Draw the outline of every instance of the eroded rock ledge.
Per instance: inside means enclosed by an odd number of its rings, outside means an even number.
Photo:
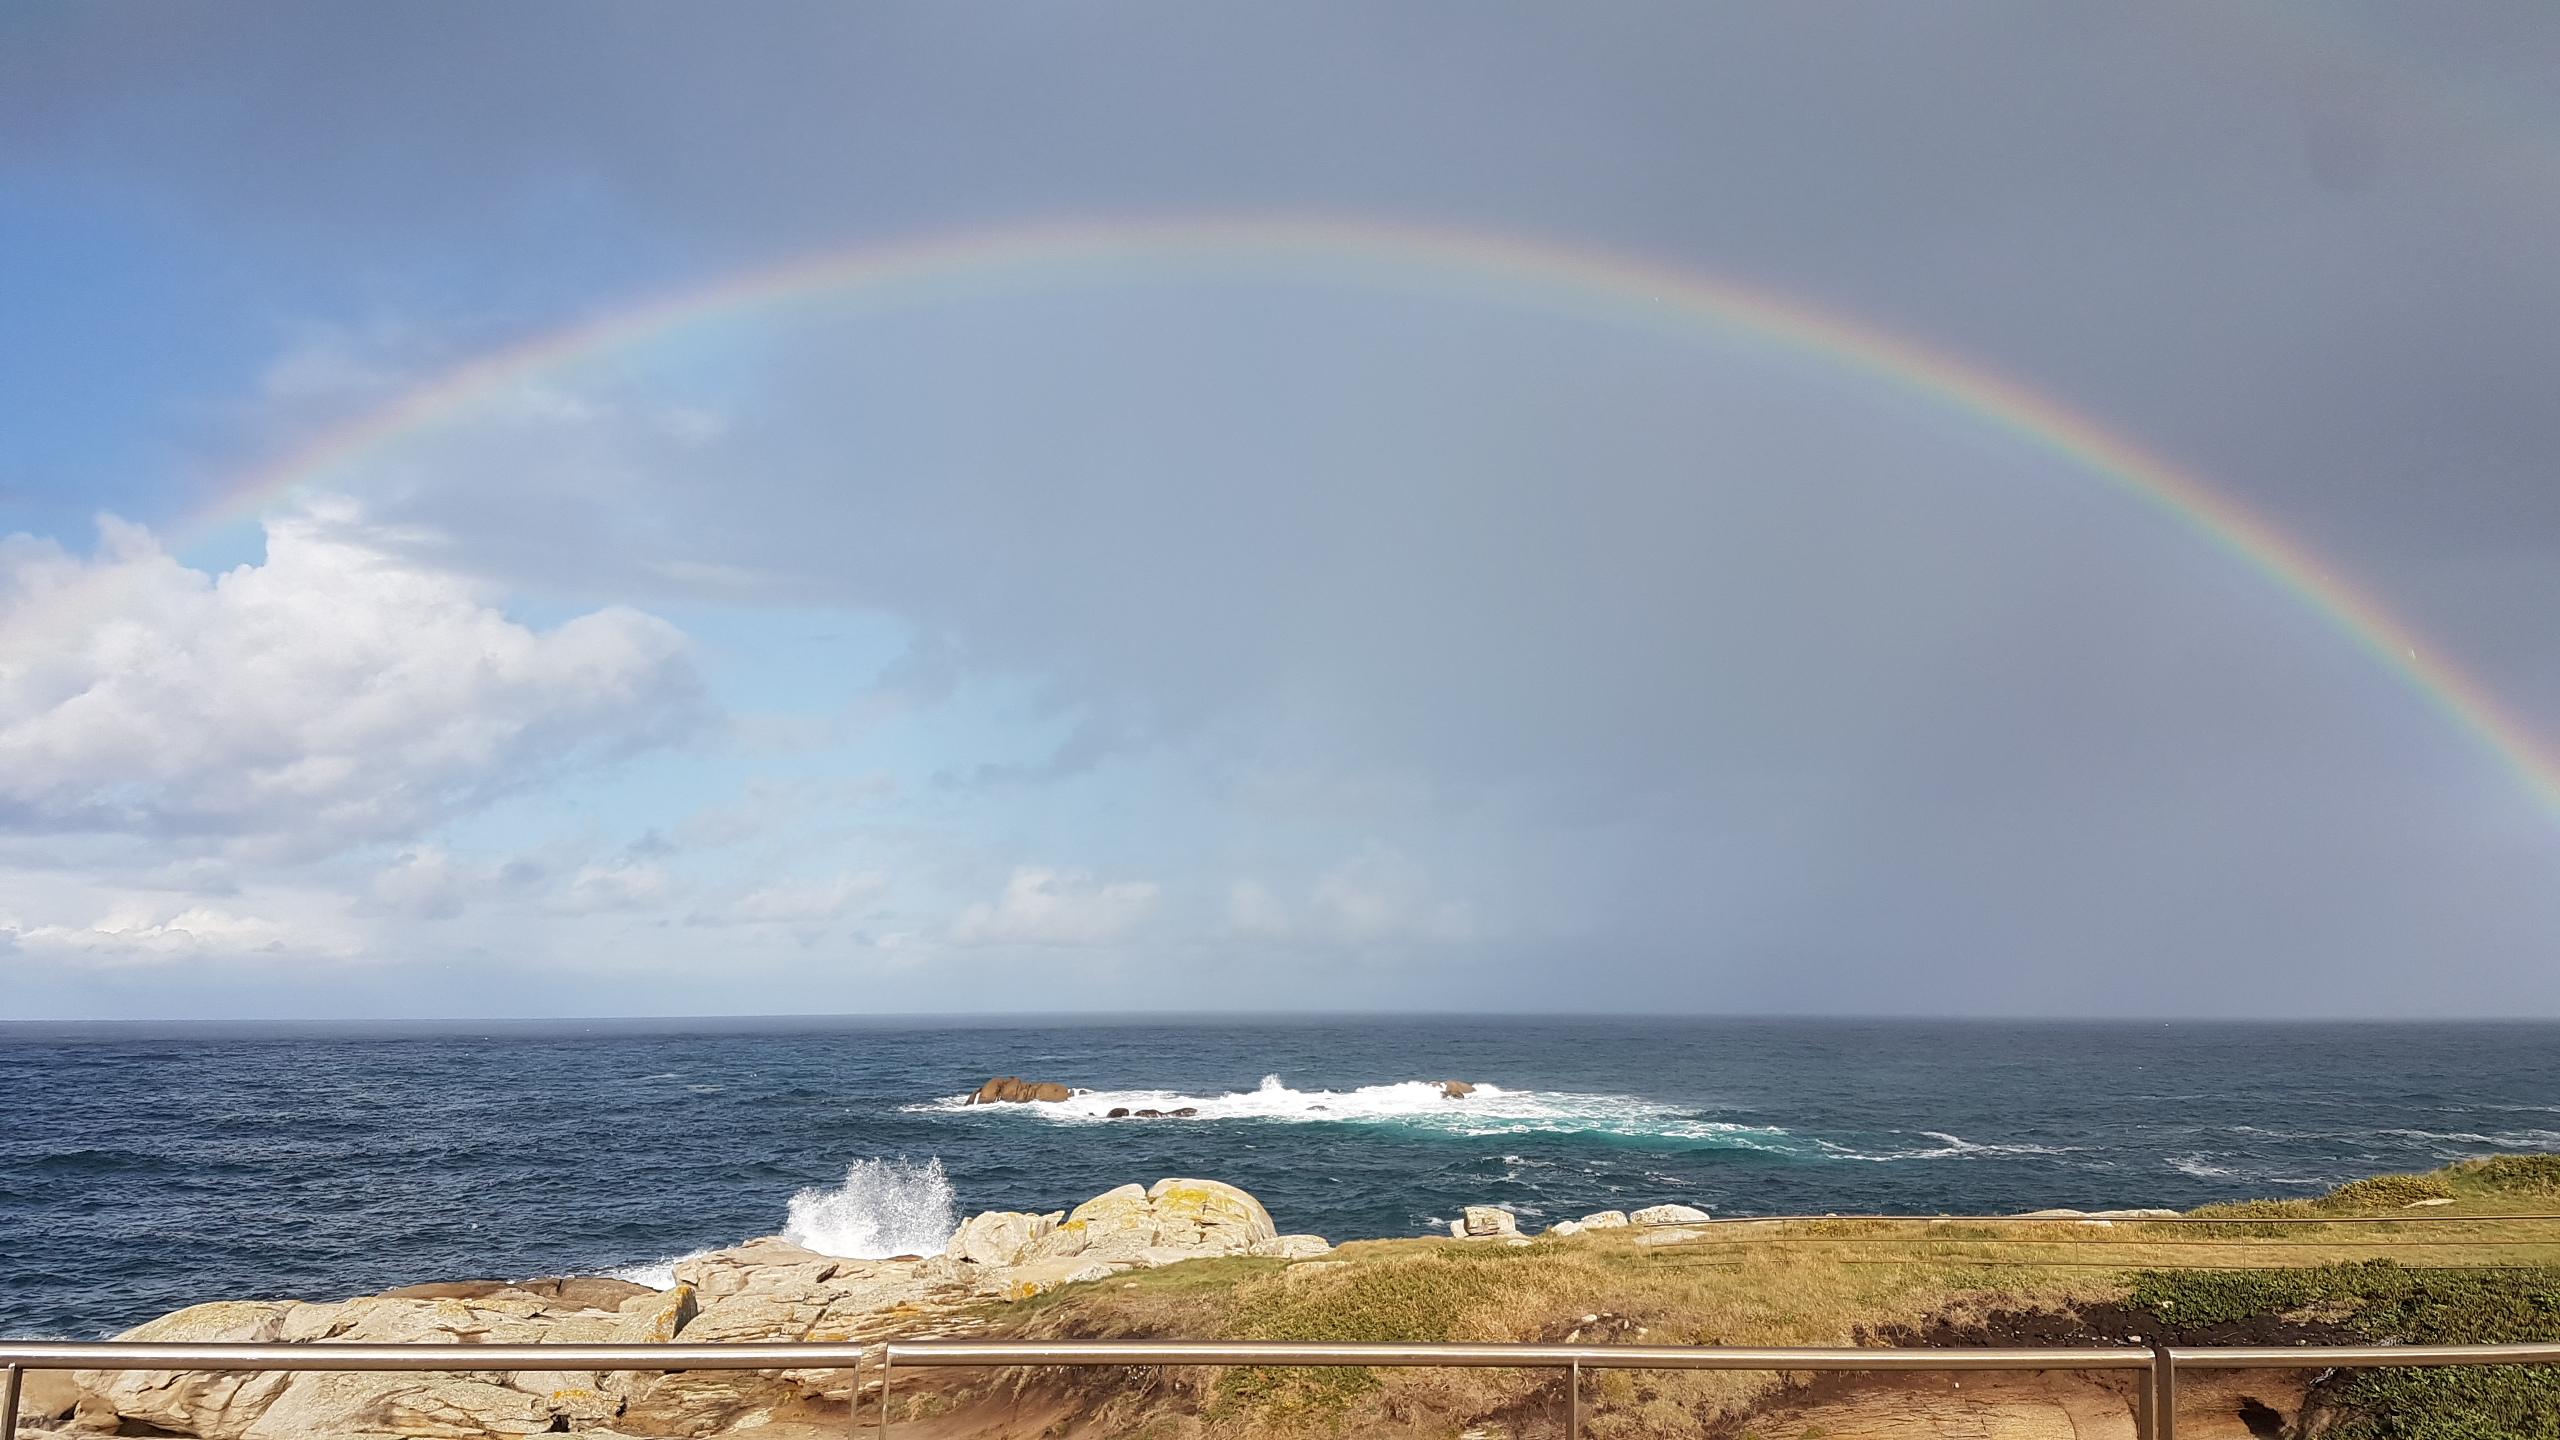
[[[1300,1260],[1331,1251],[1322,1236],[1280,1235],[1266,1209],[1248,1192],[1217,1181],[1167,1177],[1150,1186],[1124,1185],[1063,1213],[988,1212],[969,1217],[934,1258],[851,1259],[820,1254],[775,1236],[679,1260],[668,1289],[603,1277],[416,1285],[345,1301],[229,1300],[187,1307],[131,1330],[122,1339],[169,1342],[393,1342],[438,1344],[848,1342],[966,1333],[987,1324],[990,1303],[1021,1301],[1064,1284],[1199,1258],[1248,1254]],[[827,1419],[840,1428],[851,1379],[847,1372],[248,1374],[82,1371],[71,1376],[77,1388],[25,1415],[34,1435],[171,1434],[209,1440],[462,1440],[556,1432],[612,1436],[705,1437]]]

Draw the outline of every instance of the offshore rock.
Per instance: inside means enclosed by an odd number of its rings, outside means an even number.
[[[1460,1099],[1472,1093],[1476,1087],[1472,1082],[1450,1079],[1440,1082],[1440,1088],[1445,1099]]]
[[[1071,1098],[1072,1092],[1068,1086],[1051,1082],[1028,1082],[1014,1076],[998,1076],[990,1079],[973,1094],[967,1103],[974,1104],[1044,1102],[1060,1102]]]

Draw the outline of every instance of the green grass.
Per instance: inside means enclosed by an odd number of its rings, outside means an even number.
[[[2226,1224],[1764,1222],[1725,1226],[1689,1243],[1639,1248],[1631,1231],[1605,1231],[1517,1246],[1425,1239],[1348,1243],[1322,1263],[1228,1258],[1132,1272],[986,1311],[999,1330],[1032,1339],[1225,1338],[1332,1342],[1561,1341],[1594,1311],[1616,1317],[1598,1339],[1673,1344],[1838,1345],[1936,1317],[1957,1321],[2121,1302],[2152,1312],[2166,1334],[2283,1316],[2306,1332],[2409,1342],[2560,1338],[2560,1225],[2521,1218],[2560,1210],[2560,1156],[2523,1156],[2474,1162],[2421,1176],[2374,1176],[2323,1196],[2210,1207]],[[1542,1417],[1557,1397],[1555,1376],[1538,1371],[1207,1367],[1181,1372],[1052,1372],[1041,1384],[1084,1390],[1098,1418],[1128,1429],[1176,1412],[1209,1436],[1445,1433],[1493,1416]],[[2547,1370],[2359,1371],[2320,1381],[2324,1440],[2560,1440],[2560,1382]],[[1597,1379],[1586,1434],[1597,1440],[1693,1435],[1750,1415],[1770,1400],[1775,1378],[1731,1372],[1676,1372]],[[2267,1222],[2355,1215],[2379,1222],[2331,1227]],[[2452,1203],[2400,1213],[2421,1198]]]
[[[2337,1324],[2375,1343],[2486,1344],[2560,1340],[2560,1266],[2504,1271],[2428,1270],[2380,1261],[2285,1271],[2146,1273],[2136,1278],[2128,1300],[2156,1315],[2168,1334],[2272,1316]],[[2321,1381],[2312,1392],[2322,1440],[2560,1440],[2560,1367],[2507,1366],[2434,1369],[2363,1369]]]

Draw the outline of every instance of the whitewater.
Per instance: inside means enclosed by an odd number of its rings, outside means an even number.
[[[821,1020],[270,1030],[0,1025],[0,1083],[19,1119],[0,1133],[0,1241],[23,1284],[0,1288],[0,1332],[89,1339],[210,1296],[349,1296],[421,1281],[629,1270],[657,1280],[678,1257],[768,1234],[847,1258],[934,1253],[968,1213],[1062,1210],[1121,1184],[1188,1175],[1232,1182],[1259,1196],[1281,1228],[1346,1239],[1425,1234],[1466,1204],[1501,1205],[1536,1220],[1676,1201],[1723,1214],[2107,1208],[2305,1194],[2366,1174],[2430,1168],[2464,1156],[2551,1147],[2560,1101],[2560,1026],[2147,1025],[1375,1018],[1275,1021],[958,1023]],[[1074,1093],[1059,1105],[967,1106],[959,1100],[999,1073],[1059,1082]],[[1188,1109],[1189,1119],[1108,1120],[1109,1109]],[[1481,1087],[1458,1101],[1441,1096],[1446,1077]]]

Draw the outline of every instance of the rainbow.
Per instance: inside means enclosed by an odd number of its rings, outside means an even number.
[[[217,525],[459,417],[503,387],[708,322],[789,306],[915,303],[948,294],[1061,283],[1072,278],[1141,279],[1188,267],[1339,277],[1349,283],[1436,287],[1512,305],[1559,307],[1625,323],[1737,337],[1931,400],[2112,484],[2290,592],[2514,772],[2542,805],[2560,817],[2560,768],[2482,684],[2437,656],[2378,600],[2358,591],[2303,547],[2193,475],[2031,388],[1904,336],[1738,281],[1589,248],[1367,218],[1222,217],[1020,225],[823,254],[626,307],[467,362],[246,475],[180,528]]]

